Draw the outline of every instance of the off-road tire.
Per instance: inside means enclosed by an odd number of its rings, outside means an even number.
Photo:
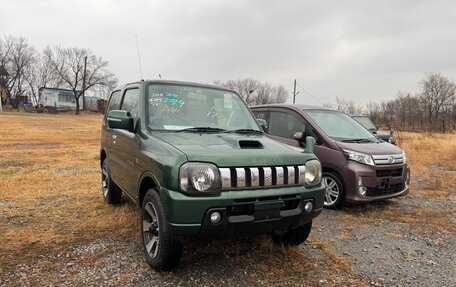
[[[108,158],[105,158],[102,164],[102,188],[101,186],[103,196],[105,201],[110,204],[119,204],[121,201],[122,195],[122,191],[113,181],[111,177]]]
[[[302,244],[308,237],[310,233],[312,226],[312,221],[310,221],[310,222],[292,229],[284,231],[277,231],[272,234],[272,238],[275,243],[280,245],[287,246],[296,246]]]
[[[182,253],[182,244],[174,235],[167,221],[164,206],[157,191],[154,189],[149,189],[146,193],[142,203],[141,214],[141,230],[143,246],[143,249],[147,263],[156,271],[168,271],[174,269],[179,263]],[[152,243],[149,251],[147,247],[154,239],[156,243]]]

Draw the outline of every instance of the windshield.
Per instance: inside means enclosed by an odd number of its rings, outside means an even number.
[[[372,122],[369,117],[363,116],[354,116],[353,118],[366,128],[366,129],[373,130],[375,131],[376,129],[375,125]]]
[[[154,130],[179,131],[200,131],[213,132],[245,130],[261,131],[256,121],[241,98],[236,93],[217,89],[198,87],[181,85],[161,84],[149,84],[146,89],[146,97],[148,109],[146,118],[148,127]]]
[[[375,137],[367,130],[360,124],[347,114],[340,112],[335,111],[319,110],[309,110],[305,112],[313,119],[313,120],[323,131],[327,135],[333,139],[339,141],[352,141],[361,142],[365,140],[369,142],[376,141]]]

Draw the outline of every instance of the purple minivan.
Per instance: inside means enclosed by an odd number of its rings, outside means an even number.
[[[326,193],[324,205],[329,208],[339,207],[344,203],[367,202],[403,196],[409,192],[410,172],[404,151],[396,146],[378,139],[358,122],[343,112],[319,107],[287,104],[271,104],[250,107],[257,119],[263,120],[267,123],[263,127],[270,137],[300,149],[305,147],[306,137],[310,136],[316,139],[314,152],[321,162],[323,170],[323,177],[322,181],[326,186]]]

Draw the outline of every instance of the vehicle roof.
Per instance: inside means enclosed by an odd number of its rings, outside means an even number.
[[[289,104],[283,103],[285,104],[268,104],[251,106],[251,108],[270,107],[280,107],[293,109],[302,110],[319,110],[338,111],[334,109],[317,106],[308,105],[298,104]]]
[[[191,82],[180,81],[170,80],[163,80],[159,79],[157,80],[143,80],[135,82],[126,83],[126,84],[121,86],[121,88],[128,85],[135,84],[158,84],[179,85],[185,85],[204,88],[209,88],[227,91],[234,92],[236,91],[223,87],[214,85],[206,84]]]
[[[350,114],[351,117],[369,117],[367,115],[361,114]]]

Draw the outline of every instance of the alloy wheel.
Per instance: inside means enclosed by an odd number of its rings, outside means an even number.
[[[324,206],[331,206],[335,205],[340,195],[340,189],[336,181],[330,177],[324,176],[322,180],[325,186],[325,195]]]
[[[144,241],[147,252],[151,258],[156,258],[158,254],[159,246],[159,223],[157,213],[155,208],[151,202],[148,202],[145,207],[142,224]]]

